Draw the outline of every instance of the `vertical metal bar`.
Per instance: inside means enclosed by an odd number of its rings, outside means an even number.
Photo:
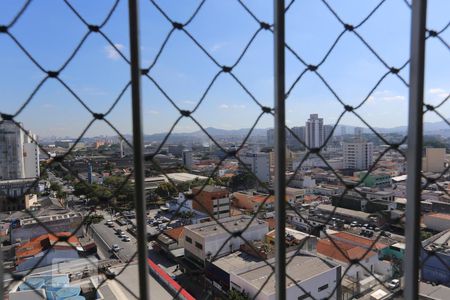
[[[149,299],[147,254],[148,250],[147,242],[146,223],[146,204],[144,190],[144,166],[142,122],[141,97],[141,79],[140,62],[138,7],[138,0],[129,0],[129,23],[130,45],[131,71],[132,106],[133,128],[133,142],[134,164],[135,194],[135,203],[137,226],[137,243],[138,257],[139,285],[140,299]]]
[[[407,177],[407,195],[406,218],[406,235],[405,272],[404,293],[405,299],[418,299],[418,279],[420,248],[420,212],[421,190],[421,173],[422,151],[423,129],[423,111],[424,77],[425,43],[426,13],[427,0],[412,0],[412,15],[411,36],[410,53],[411,57],[410,62],[409,114],[408,127]]]
[[[274,88],[275,126],[275,196],[276,200],[275,204],[276,220],[276,264],[275,268],[276,274],[276,300],[282,300],[286,299],[286,258],[285,235],[286,212],[285,193],[285,186],[286,182],[285,175],[285,154],[286,150],[285,125],[285,17],[285,0],[274,0]]]

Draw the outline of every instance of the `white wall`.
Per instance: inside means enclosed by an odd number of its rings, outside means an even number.
[[[244,244],[244,241],[238,237],[227,240],[230,235],[226,232],[220,232],[217,234],[203,237],[192,231],[187,228],[185,230],[185,235],[192,238],[192,245],[186,241],[184,243],[186,251],[187,250],[193,254],[201,260],[205,260],[209,252],[213,256],[217,254],[218,257],[229,253],[238,250],[241,244]],[[261,224],[257,223],[251,225],[243,232],[242,237],[248,241],[258,240],[262,240],[268,231],[268,224],[264,222]],[[203,250],[199,249],[195,246],[195,242],[202,244]]]
[[[36,143],[25,143],[23,146],[23,150],[24,168],[25,178],[33,178],[38,177],[40,176],[39,161],[39,149]]]
[[[298,285],[293,284],[286,289],[286,299],[296,299],[305,294],[301,288],[312,295],[314,299],[337,299],[336,292],[331,296],[332,293],[338,280],[337,267],[329,270],[310,278],[297,283]],[[238,290],[237,286],[240,286],[240,291],[245,290],[251,298],[257,294],[259,289],[239,276],[231,272],[230,277],[230,287]],[[266,294],[262,290],[255,299],[258,300],[275,300],[275,293],[270,294]],[[319,292],[318,288],[328,284],[327,288]]]

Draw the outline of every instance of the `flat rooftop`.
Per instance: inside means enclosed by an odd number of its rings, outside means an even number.
[[[224,227],[230,232],[235,232],[243,230],[248,226],[250,227],[255,226],[268,226],[266,222],[255,218],[252,222],[252,217],[244,215],[240,215],[238,216],[229,217],[218,220],[219,222],[213,221],[186,226],[185,225],[185,229],[192,231],[199,235],[204,237],[209,236],[217,235],[218,234],[227,233]],[[250,221],[252,223],[248,225]]]
[[[218,267],[224,271],[228,273],[234,272],[253,265],[262,261],[262,260],[255,257],[244,252],[237,251],[230,254],[220,258],[214,261],[213,264]]]
[[[334,214],[338,214],[347,216],[352,217],[352,216],[357,218],[364,219],[368,219],[370,215],[370,214],[361,211],[357,211],[349,209],[342,208],[333,206],[334,205],[323,204],[317,205],[317,209],[331,213],[335,208]]]
[[[193,181],[197,178],[199,180],[205,180],[209,178],[207,177],[194,174],[186,173],[170,173],[166,175],[168,176],[167,177],[174,181],[183,182],[188,182]]]
[[[316,276],[324,272],[335,268],[335,266],[326,262],[318,257],[312,256],[309,254],[299,253],[292,258],[295,253],[291,252],[292,253],[287,255],[287,261],[292,260],[286,267],[286,273],[292,278],[287,278],[286,283],[286,288],[296,284],[292,280],[298,282],[306,280]],[[268,266],[266,262],[260,262],[244,270],[235,272],[236,276],[237,275],[258,289],[262,289],[265,294],[270,295],[275,294],[276,279],[275,275],[269,276],[274,272],[271,267],[275,268],[275,260],[272,259],[268,261],[272,267]],[[264,283],[268,280],[266,284]]]

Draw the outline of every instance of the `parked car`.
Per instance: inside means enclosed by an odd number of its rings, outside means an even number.
[[[109,226],[113,225],[113,221],[111,220],[107,220],[105,223],[105,225]]]
[[[113,252],[118,252],[120,249],[119,245],[115,244],[113,244],[111,248]]]
[[[382,231],[380,234],[383,236],[387,237],[391,237],[391,233],[390,232]]]
[[[128,236],[124,236],[122,239],[122,241],[126,242],[130,242],[130,238]]]
[[[400,285],[400,280],[398,279],[394,279],[392,280],[388,283],[388,287],[393,290],[394,289],[398,288]]]

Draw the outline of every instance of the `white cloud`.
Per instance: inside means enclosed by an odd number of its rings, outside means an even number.
[[[107,58],[113,60],[117,60],[121,57],[119,53],[114,47],[110,45],[106,45],[104,48]],[[117,43],[113,45],[120,51],[122,51],[125,47],[123,44]]]
[[[444,89],[440,88],[431,88],[427,91],[431,94],[439,95],[440,94],[445,94],[447,93]]]
[[[221,104],[219,107],[219,108],[224,109],[231,109],[235,110],[240,109],[245,109],[246,107],[245,105],[241,104],[234,104],[230,105],[226,104]]]
[[[378,91],[374,93],[370,96],[369,97],[367,101],[369,103],[373,103],[381,101],[392,102],[400,102],[406,100],[406,96],[397,94],[392,91],[388,90],[381,90],[383,91]]]
[[[216,52],[227,46],[230,43],[224,42],[219,42],[214,44],[213,44],[211,48],[210,49],[211,52]]]
[[[149,114],[153,115],[157,115],[161,112],[154,110],[147,110],[146,113]]]

